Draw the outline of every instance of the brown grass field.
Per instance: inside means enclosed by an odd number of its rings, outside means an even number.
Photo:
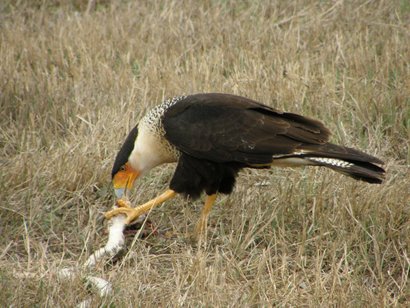
[[[355,307],[410,306],[410,2],[406,0],[384,1],[176,1],[99,1],[87,12],[87,0],[19,1],[4,0],[0,4],[0,143],[1,147],[0,262],[0,307],[71,307],[89,298],[91,306],[134,307],[249,307],[264,306]],[[226,92],[250,97],[280,109],[304,114],[321,120],[331,129],[333,142],[361,149],[384,160],[387,176],[383,185],[370,185],[321,168],[254,170],[241,172],[234,194],[219,199],[210,216],[207,240],[199,245],[191,236],[202,205],[202,200],[193,202],[179,197],[151,211],[149,219],[158,230],[144,237],[128,236],[128,249],[117,261],[99,265],[92,273],[110,281],[115,289],[111,296],[101,297],[79,277],[69,281],[58,280],[56,272],[65,267],[78,266],[107,241],[106,226],[102,213],[113,205],[110,172],[115,155],[128,132],[147,109],[174,95],[200,92]],[[138,182],[131,198],[135,204],[142,203],[166,189],[174,164],[154,170]]]

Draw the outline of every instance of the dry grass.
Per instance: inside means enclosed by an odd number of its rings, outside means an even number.
[[[358,306],[410,305],[410,178],[409,174],[410,154],[410,6],[408,1],[263,1],[101,1],[96,1],[95,9],[86,15],[87,1],[6,1],[0,3],[0,101],[1,105],[0,306],[74,306],[92,294],[93,305],[138,306]],[[385,160],[388,176],[383,186],[369,185],[320,169],[244,171],[233,196],[221,198],[211,214],[208,241],[200,247],[188,238],[202,205],[178,198],[153,211],[149,218],[161,231],[168,230],[173,236],[153,235],[145,239],[130,239],[128,254],[117,263],[100,267],[96,274],[109,279],[116,288],[113,297],[101,298],[84,288],[81,279],[60,283],[54,275],[58,269],[80,263],[106,240],[101,212],[107,210],[113,202],[109,175],[114,156],[126,134],[146,109],[173,95],[209,91],[234,93],[250,97],[286,110],[302,113],[323,120],[334,133],[333,141],[362,149]],[[134,199],[136,203],[146,200],[166,188],[173,166],[155,170],[139,182]]]

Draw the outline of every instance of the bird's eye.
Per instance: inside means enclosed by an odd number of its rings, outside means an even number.
[[[120,167],[120,171],[125,171],[126,169],[125,165],[124,165]]]

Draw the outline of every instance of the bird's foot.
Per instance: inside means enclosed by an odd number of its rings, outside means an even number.
[[[175,196],[176,192],[169,189],[159,196],[143,204],[133,208],[127,200],[121,199],[117,200],[116,205],[117,203],[118,208],[109,211],[104,214],[106,219],[110,219],[115,216],[122,214],[127,215],[126,224],[130,224],[136,220],[140,216],[146,213],[154,207]]]
[[[142,209],[131,207],[129,201],[119,202],[123,200],[118,200],[117,203],[118,208],[109,211],[105,213],[104,214],[104,215],[106,219],[110,219],[115,216],[122,215],[120,214],[126,215],[127,218],[125,223],[128,225],[134,222],[137,218],[143,214],[145,212],[140,210]]]

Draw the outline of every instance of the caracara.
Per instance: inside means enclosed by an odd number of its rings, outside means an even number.
[[[293,113],[282,112],[247,98],[227,94],[210,93],[175,97],[166,101],[149,111],[131,131],[116,157],[112,171],[113,184],[119,207],[106,213],[106,219],[119,214],[126,214],[128,225],[154,207],[178,194],[184,194],[194,198],[199,197],[202,192],[206,193],[205,205],[197,225],[197,232],[203,231],[206,226],[207,218],[218,193],[230,194],[234,188],[236,175],[243,168],[269,168],[273,166],[287,167],[306,166],[322,166],[369,183],[379,183],[383,181],[385,171],[377,165],[384,163],[377,158],[354,149],[329,143],[330,131],[319,121]],[[176,168],[167,190],[156,198],[136,208],[131,208],[125,197],[125,191],[130,189],[136,179],[158,165],[177,161]]]

